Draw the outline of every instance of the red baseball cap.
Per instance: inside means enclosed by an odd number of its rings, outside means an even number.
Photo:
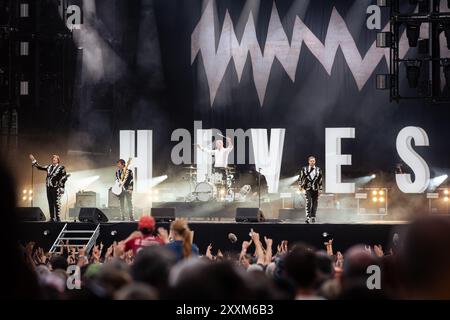
[[[148,229],[154,229],[155,225],[155,221],[153,217],[151,216],[142,216],[139,221],[138,225],[138,229],[140,229],[140,230],[145,228]]]

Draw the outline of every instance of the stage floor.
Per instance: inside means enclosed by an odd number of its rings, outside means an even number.
[[[335,250],[344,251],[354,244],[362,243],[370,245],[380,244],[387,249],[394,234],[398,233],[400,237],[407,224],[403,221],[388,222],[380,221],[374,221],[370,223],[349,223],[343,224],[321,223],[311,224],[279,222],[245,223],[239,223],[228,221],[206,221],[198,222],[192,220],[189,224],[194,233],[194,241],[199,247],[200,251],[204,253],[208,245],[212,243],[214,253],[218,250],[239,252],[242,241],[249,239],[250,228],[260,233],[261,237],[267,236],[274,240],[274,250],[276,250],[276,245],[283,240],[287,240],[292,244],[296,242],[304,242],[314,246],[319,249],[324,248],[324,233],[328,234],[332,239]],[[22,243],[33,241],[46,250],[49,249],[66,222],[53,223],[49,222],[21,222],[20,227],[20,239]],[[109,222],[100,224],[100,233],[97,243],[101,242],[108,247],[113,241],[121,241],[137,228],[137,222]],[[78,222],[67,222],[69,229],[76,229],[81,230],[92,228],[94,224]],[[233,244],[228,239],[228,233],[233,233],[238,237],[238,242]],[[169,223],[159,223],[156,225],[168,228]]]

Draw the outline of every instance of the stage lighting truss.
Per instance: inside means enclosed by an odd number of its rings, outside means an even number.
[[[376,46],[382,48],[389,48],[390,53],[389,74],[376,74],[376,88],[380,90],[390,90],[390,101],[398,102],[402,99],[422,99],[437,103],[438,102],[450,102],[450,94],[442,90],[441,81],[441,74],[444,74],[446,89],[450,89],[450,57],[441,57],[440,48],[440,34],[444,33],[447,46],[450,49],[450,12],[440,12],[440,0],[409,0],[410,4],[418,6],[418,13],[400,13],[400,0],[378,0],[377,4],[381,7],[388,7],[390,11],[390,31],[377,33]],[[399,53],[399,42],[403,32],[406,32],[409,46],[418,48],[416,57],[400,58]],[[414,89],[417,93],[412,95],[400,92],[400,75],[403,71],[410,89]],[[420,27],[424,24],[429,24],[429,39],[420,39]]]
[[[426,197],[428,200],[428,207],[430,215],[450,215],[449,207],[450,203],[450,188],[446,187],[438,188],[436,191],[427,193]]]
[[[355,198],[357,201],[357,215],[367,215],[386,216],[388,213],[388,188],[359,188],[355,194]]]

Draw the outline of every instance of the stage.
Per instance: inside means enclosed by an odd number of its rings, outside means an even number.
[[[249,232],[252,228],[262,236],[271,237],[274,241],[273,251],[277,251],[275,246],[283,240],[288,240],[290,244],[297,242],[305,242],[318,248],[324,248],[323,244],[325,240],[323,234],[326,233],[332,238],[335,251],[344,251],[354,244],[361,243],[373,245],[380,244],[387,249],[394,233],[400,234],[407,224],[403,222],[387,222],[375,221],[371,223],[335,224],[321,223],[311,224],[279,222],[246,223],[226,222],[190,222],[190,226],[194,233],[194,242],[199,246],[200,252],[204,253],[208,245],[212,242],[214,254],[218,248],[223,252],[228,251],[239,252],[242,241],[249,239]],[[48,251],[64,226],[65,222],[54,223],[46,222],[22,222],[19,229],[21,243],[33,241]],[[121,241],[137,228],[137,223],[129,222],[109,222],[100,224],[100,233],[96,244],[102,243],[108,247],[113,241]],[[92,228],[93,224],[77,222],[67,222],[68,228],[80,230]],[[239,240],[233,244],[228,239],[228,233],[234,233]],[[159,223],[156,225],[168,228],[169,223]]]

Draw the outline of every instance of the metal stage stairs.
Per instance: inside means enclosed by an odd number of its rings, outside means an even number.
[[[68,224],[66,223],[59,234],[52,246],[49,252],[53,253],[60,250],[62,247],[66,247],[66,242],[68,242],[67,247],[77,247],[83,246],[86,253],[90,252],[90,251],[95,244],[100,233],[100,224],[94,225],[95,226],[94,230],[91,225],[87,227],[87,229],[80,230],[77,224],[70,224],[78,229],[69,229]]]

